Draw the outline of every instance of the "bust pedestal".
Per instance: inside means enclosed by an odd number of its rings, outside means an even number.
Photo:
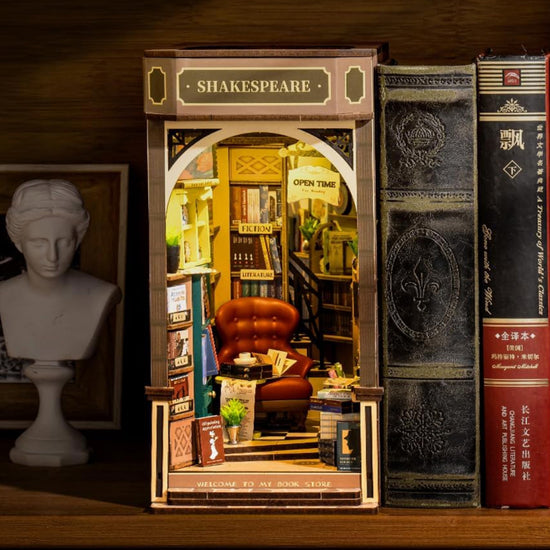
[[[10,452],[10,458],[12,462],[30,466],[60,466],[82,464],[88,462],[89,452],[85,437],[68,423],[64,417],[61,406],[61,396],[64,385],[71,379],[74,373],[74,369],[62,361],[38,361],[24,368],[24,373],[36,386],[39,396],[39,408],[37,416],[32,425],[16,439],[15,445]]]

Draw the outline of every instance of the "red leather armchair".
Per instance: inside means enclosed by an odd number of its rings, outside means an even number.
[[[279,299],[267,297],[243,297],[230,300],[219,307],[215,316],[215,325],[220,341],[218,356],[220,362],[230,362],[241,352],[251,352],[266,353],[269,348],[288,351],[287,357],[295,359],[296,363],[287,370],[282,377],[271,380],[263,384],[258,384],[256,390],[256,412],[274,413],[279,411],[297,415],[296,420],[302,429],[309,406],[309,399],[312,393],[312,386],[306,377],[313,364],[313,360],[295,351],[290,344],[291,338],[298,325],[300,317],[297,309],[292,305]]]

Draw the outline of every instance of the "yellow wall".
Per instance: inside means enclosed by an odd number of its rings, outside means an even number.
[[[215,226],[219,228],[216,236],[213,241],[214,267],[219,274],[215,287],[214,303],[216,309],[231,298],[230,255],[230,226],[228,150],[226,147],[217,147],[217,154],[218,176],[220,182],[214,192],[213,211],[213,217]]]

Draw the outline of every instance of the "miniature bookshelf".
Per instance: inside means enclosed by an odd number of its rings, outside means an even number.
[[[264,296],[285,299],[287,295],[287,263],[286,247],[282,246],[286,238],[286,212],[283,181],[285,176],[284,162],[277,152],[282,145],[260,146],[243,146],[232,146],[228,148],[230,220],[231,224],[230,243],[231,297],[252,296]]]
[[[184,270],[211,263],[210,225],[208,200],[211,196],[212,188],[218,184],[218,179],[204,179],[194,180],[179,180],[169,201],[166,216],[167,231],[171,228],[180,235],[180,252],[179,269]]]

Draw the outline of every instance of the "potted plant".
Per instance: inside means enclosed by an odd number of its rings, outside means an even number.
[[[180,250],[181,234],[178,232],[171,232],[166,234],[167,258],[167,273],[176,273],[178,269],[179,265]]]
[[[310,245],[310,241],[319,225],[320,221],[319,219],[313,216],[309,216],[309,217],[305,219],[303,224],[298,227],[304,237],[303,250],[308,250]]]
[[[347,242],[348,245],[353,253],[353,257],[351,262],[352,278],[352,283],[356,292],[356,287],[358,283],[358,237],[356,234],[353,239]]]
[[[353,239],[349,241],[347,241],[347,243],[351,250],[355,258],[358,254],[358,237],[356,234]]]
[[[239,434],[242,420],[247,413],[247,411],[242,401],[237,398],[231,398],[220,409],[220,414],[224,420],[229,438],[229,444],[237,444],[239,439]]]

